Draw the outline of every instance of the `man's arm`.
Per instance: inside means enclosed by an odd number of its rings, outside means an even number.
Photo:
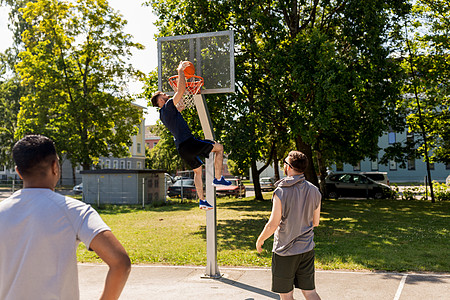
[[[111,231],[103,231],[95,236],[90,244],[90,248],[110,267],[106,278],[103,292],[101,296],[100,300],[118,299],[125,285],[131,270],[131,262],[124,248]]]
[[[256,244],[256,248],[259,254],[263,251],[262,246],[263,245],[265,240],[267,239],[275,232],[279,225],[281,220],[282,214],[282,209],[281,200],[274,193],[273,199],[273,203],[272,212],[268,222],[267,223],[258,238]]]
[[[319,225],[320,219],[320,214],[321,204],[319,203],[318,207],[314,210],[313,219],[313,226],[316,227]]]
[[[174,106],[175,104],[176,108],[181,99],[185,91],[186,87],[186,81],[184,71],[187,66],[188,66],[188,62],[185,61],[180,63],[177,69],[178,73],[178,79],[177,88],[174,95],[173,100]]]

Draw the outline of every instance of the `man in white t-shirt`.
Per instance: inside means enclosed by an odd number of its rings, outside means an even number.
[[[97,254],[109,267],[103,292],[100,299],[118,299],[127,280],[132,265],[126,251],[94,209],[83,202],[55,193],[54,189],[60,177],[60,168],[59,161],[53,141],[41,135],[28,135],[16,143],[13,149],[13,157],[16,164],[16,171],[23,180],[23,189],[16,192],[10,197],[0,203],[0,299],[79,299],[79,292],[76,253],[77,246],[80,241]]]

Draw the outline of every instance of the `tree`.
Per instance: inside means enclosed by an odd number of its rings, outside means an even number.
[[[152,132],[156,135],[160,137],[160,140],[155,147],[150,150],[147,156],[148,163],[147,167],[153,169],[162,169],[167,171],[168,173],[173,174],[178,170],[184,170],[186,167],[178,154],[173,137],[169,131],[158,121],[157,125],[153,127]]]
[[[405,17],[397,28],[398,41],[404,50],[398,53],[406,74],[403,87],[404,105],[407,109],[406,125],[409,133],[414,140],[410,139],[405,145],[397,144],[387,149],[384,160],[391,159],[403,161],[407,159],[421,158],[426,162],[428,183],[430,187],[431,202],[435,202],[430,167],[431,162],[450,163],[450,122],[449,91],[450,67],[449,59],[450,41],[448,34],[450,27],[449,16],[450,3],[446,1],[432,1],[424,0],[415,2],[412,14]]]
[[[242,154],[231,158],[235,161],[246,161],[252,165],[252,171],[257,177],[256,160],[263,160],[270,163],[279,144],[294,141],[297,149],[305,153],[309,159],[310,166],[305,173],[307,179],[318,185],[317,174],[318,169],[323,181],[327,167],[334,162],[356,163],[365,157],[375,158],[378,152],[378,138],[390,127],[399,128],[403,120],[398,110],[400,86],[398,78],[402,73],[397,61],[391,58],[391,52],[386,46],[389,32],[397,17],[407,13],[409,9],[407,1],[388,2],[380,0],[363,1],[359,0],[329,1],[229,1],[188,1],[176,7],[177,13],[172,10],[172,1],[150,1],[160,18],[157,24],[162,35],[229,29],[235,30],[237,94],[228,96],[227,104],[234,108],[228,110],[225,121],[234,122],[232,131],[228,133],[228,144],[233,150],[230,155]],[[179,14],[187,17],[178,18]]]
[[[411,52],[406,53],[410,72],[414,80],[413,85],[418,87],[416,101],[409,101],[410,113],[407,120],[410,132],[423,132],[419,144],[418,150],[422,157],[426,157],[426,147],[430,152],[430,161],[435,162],[450,163],[450,90],[449,86],[450,80],[450,39],[448,34],[450,30],[450,2],[442,0],[435,1],[423,0],[417,2],[414,9],[415,13],[411,21],[412,29],[416,33],[411,41],[410,36],[405,36],[405,42],[409,43]],[[419,30],[424,27],[427,30]]]
[[[15,141],[14,136],[17,125],[17,115],[19,111],[20,105],[19,101],[21,96],[24,94],[24,88],[20,86],[20,80],[15,76],[8,78],[5,76],[6,68],[0,71],[0,148],[0,165],[4,165],[12,167],[12,160],[11,151]],[[9,63],[4,60],[7,60],[7,55],[0,54],[0,61],[2,62],[2,66],[6,67]]]
[[[141,115],[141,111],[131,105],[132,100],[126,91],[126,81],[133,76],[139,76],[140,72],[134,70],[126,61],[132,48],[143,49],[142,45],[132,42],[132,36],[123,32],[126,21],[103,0],[80,0],[75,4],[67,1],[40,0],[26,4],[25,8],[19,10],[28,24],[22,36],[26,49],[19,54],[21,60],[16,66],[22,80],[22,84],[31,89],[31,93],[22,97],[18,121],[17,137],[33,132],[44,134],[54,139],[60,150],[66,154],[74,166],[80,164],[87,170],[99,156],[129,156],[128,147],[131,143],[131,136],[136,134]]]

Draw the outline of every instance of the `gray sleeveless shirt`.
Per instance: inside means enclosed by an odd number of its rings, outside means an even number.
[[[282,217],[279,226],[275,232],[274,237],[273,249],[272,251],[281,256],[291,256],[307,252],[313,249],[315,245],[313,239],[314,235],[313,226],[313,217],[314,211],[319,206],[321,199],[321,194],[316,186],[305,180],[304,175],[287,176],[275,183],[276,187],[274,194],[281,200],[282,208]]]

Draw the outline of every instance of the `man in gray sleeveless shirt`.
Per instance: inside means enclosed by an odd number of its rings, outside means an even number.
[[[308,164],[307,156],[298,151],[291,151],[284,161],[284,172],[287,176],[276,183],[276,188],[272,197],[273,204],[271,216],[257,240],[256,245],[257,251],[261,254],[264,241],[274,234],[272,261],[272,291],[279,293],[282,300],[293,299],[293,287],[300,288],[304,296],[308,300],[320,298],[315,289],[314,274],[314,233],[313,228],[319,225],[321,196],[317,187],[305,180],[303,173]]]

